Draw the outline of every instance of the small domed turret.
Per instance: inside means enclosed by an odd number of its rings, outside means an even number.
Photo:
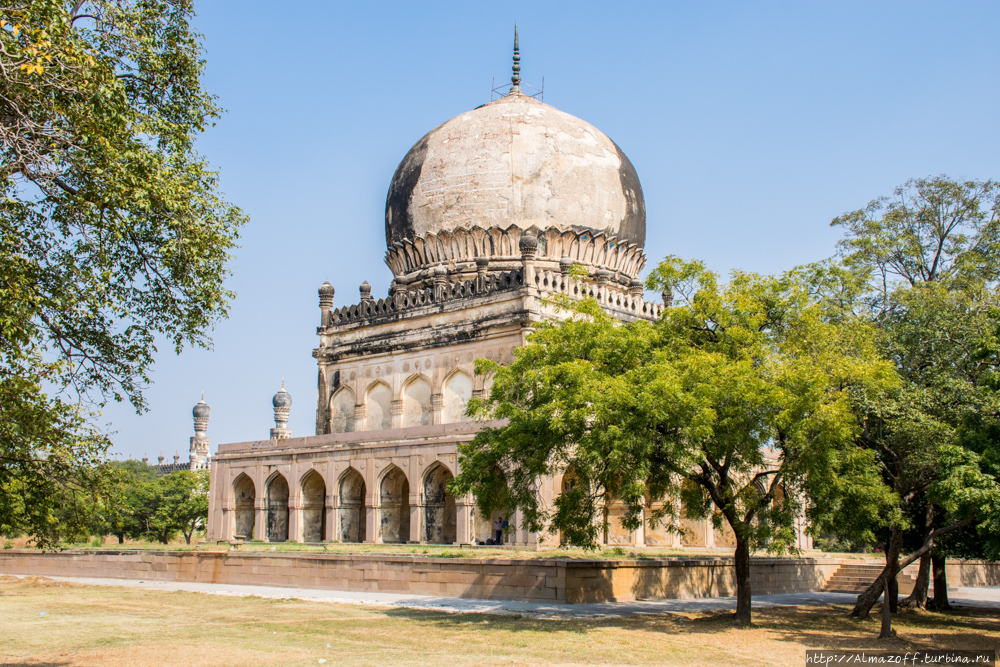
[[[284,389],[284,382],[282,382],[282,387],[274,396],[272,400],[272,404],[274,408],[290,408],[292,404],[292,398],[288,392]]]

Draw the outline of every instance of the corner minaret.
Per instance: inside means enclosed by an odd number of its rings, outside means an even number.
[[[190,447],[189,466],[190,471],[209,469],[209,460],[210,440],[207,434],[207,428],[210,416],[210,407],[204,402],[204,392],[199,403],[193,408],[192,412],[195,432],[195,436],[190,438]]]
[[[281,440],[291,438],[291,431],[288,427],[288,421],[292,402],[292,398],[285,388],[283,379],[281,389],[273,397],[272,402],[274,413],[275,427],[270,430],[270,437],[274,440]]]

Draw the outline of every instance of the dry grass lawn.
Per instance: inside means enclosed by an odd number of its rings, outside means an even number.
[[[826,606],[756,610],[754,627],[736,630],[723,615],[655,615],[613,619],[547,620],[516,616],[446,613],[179,592],[165,592],[67,584],[46,579],[0,576],[0,664],[5,665],[316,665],[471,665],[495,664],[613,665],[803,665],[805,648],[1000,649],[1000,614],[995,610],[968,610],[951,613],[903,612],[897,619],[898,639],[879,643],[876,618],[858,622],[848,619],[846,607]]]

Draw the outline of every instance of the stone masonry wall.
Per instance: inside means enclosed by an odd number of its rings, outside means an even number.
[[[0,550],[0,573],[48,576],[105,577],[249,585],[255,584],[351,591],[376,591],[454,597],[580,603],[590,602],[728,596],[735,594],[732,560],[723,558],[635,561],[462,559],[360,554],[287,554],[220,552],[82,551],[43,553],[32,550]],[[752,586],[755,594],[819,591],[841,562],[833,559],[754,559],[752,563]]]

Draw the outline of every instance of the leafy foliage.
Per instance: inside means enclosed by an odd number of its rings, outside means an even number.
[[[186,345],[208,346],[207,330],[227,312],[226,266],[245,216],[220,196],[218,176],[194,147],[194,140],[222,111],[200,84],[204,63],[198,35],[190,29],[191,0],[0,0],[0,301],[0,526],[30,530],[40,544],[51,543],[56,498],[71,498],[98,488],[98,466],[109,441],[93,426],[94,411],[107,400],[128,400],[139,410],[145,409],[142,393],[160,336],[178,352]]]
[[[1000,186],[991,181],[958,182],[942,177],[908,181],[891,196],[873,201],[864,209],[839,216],[831,224],[845,228],[839,260],[805,268],[816,294],[833,320],[860,316],[878,330],[879,344],[903,381],[899,386],[855,403],[861,429],[855,445],[875,457],[884,486],[898,499],[892,512],[862,518],[886,545],[887,565],[882,577],[859,600],[854,614],[865,616],[887,580],[891,582],[897,570],[941,543],[969,543],[962,533],[995,534],[1000,493],[996,471],[999,406],[997,388],[1000,301],[996,292],[1000,271]],[[859,524],[852,508],[842,508],[826,525],[832,531]],[[889,636],[889,614],[883,617],[883,636]],[[995,545],[996,539],[983,539],[978,543]]]
[[[481,512],[489,516],[502,509],[520,509],[529,530],[559,530],[567,542],[594,547],[607,522],[601,511],[614,502],[624,505],[623,527],[635,530],[644,518],[676,528],[678,519],[671,501],[650,514],[652,503],[680,498],[686,516],[713,516],[717,524],[728,523],[736,536],[738,578],[746,584],[739,604],[749,622],[749,549],[780,551],[794,547],[793,523],[804,491],[811,486],[817,501],[811,512],[827,512],[829,503],[854,499],[874,513],[888,501],[870,481],[871,455],[850,448],[856,434],[851,395],[867,396],[892,386],[896,374],[879,358],[870,329],[859,323],[833,324],[825,319],[796,273],[774,278],[735,272],[726,286],[700,263],[668,258],[655,269],[646,287],[673,290],[675,304],[659,322],[618,322],[592,300],[563,305],[570,310],[565,321],[541,323],[506,368],[492,361],[477,360],[477,372],[494,376],[488,398],[470,401],[469,413],[480,420],[506,420],[504,425],[485,428],[471,443],[459,446],[460,473],[451,486],[455,494],[474,492]],[[543,478],[566,474],[573,482],[545,505]],[[746,567],[741,570],[739,554],[746,556]]]

